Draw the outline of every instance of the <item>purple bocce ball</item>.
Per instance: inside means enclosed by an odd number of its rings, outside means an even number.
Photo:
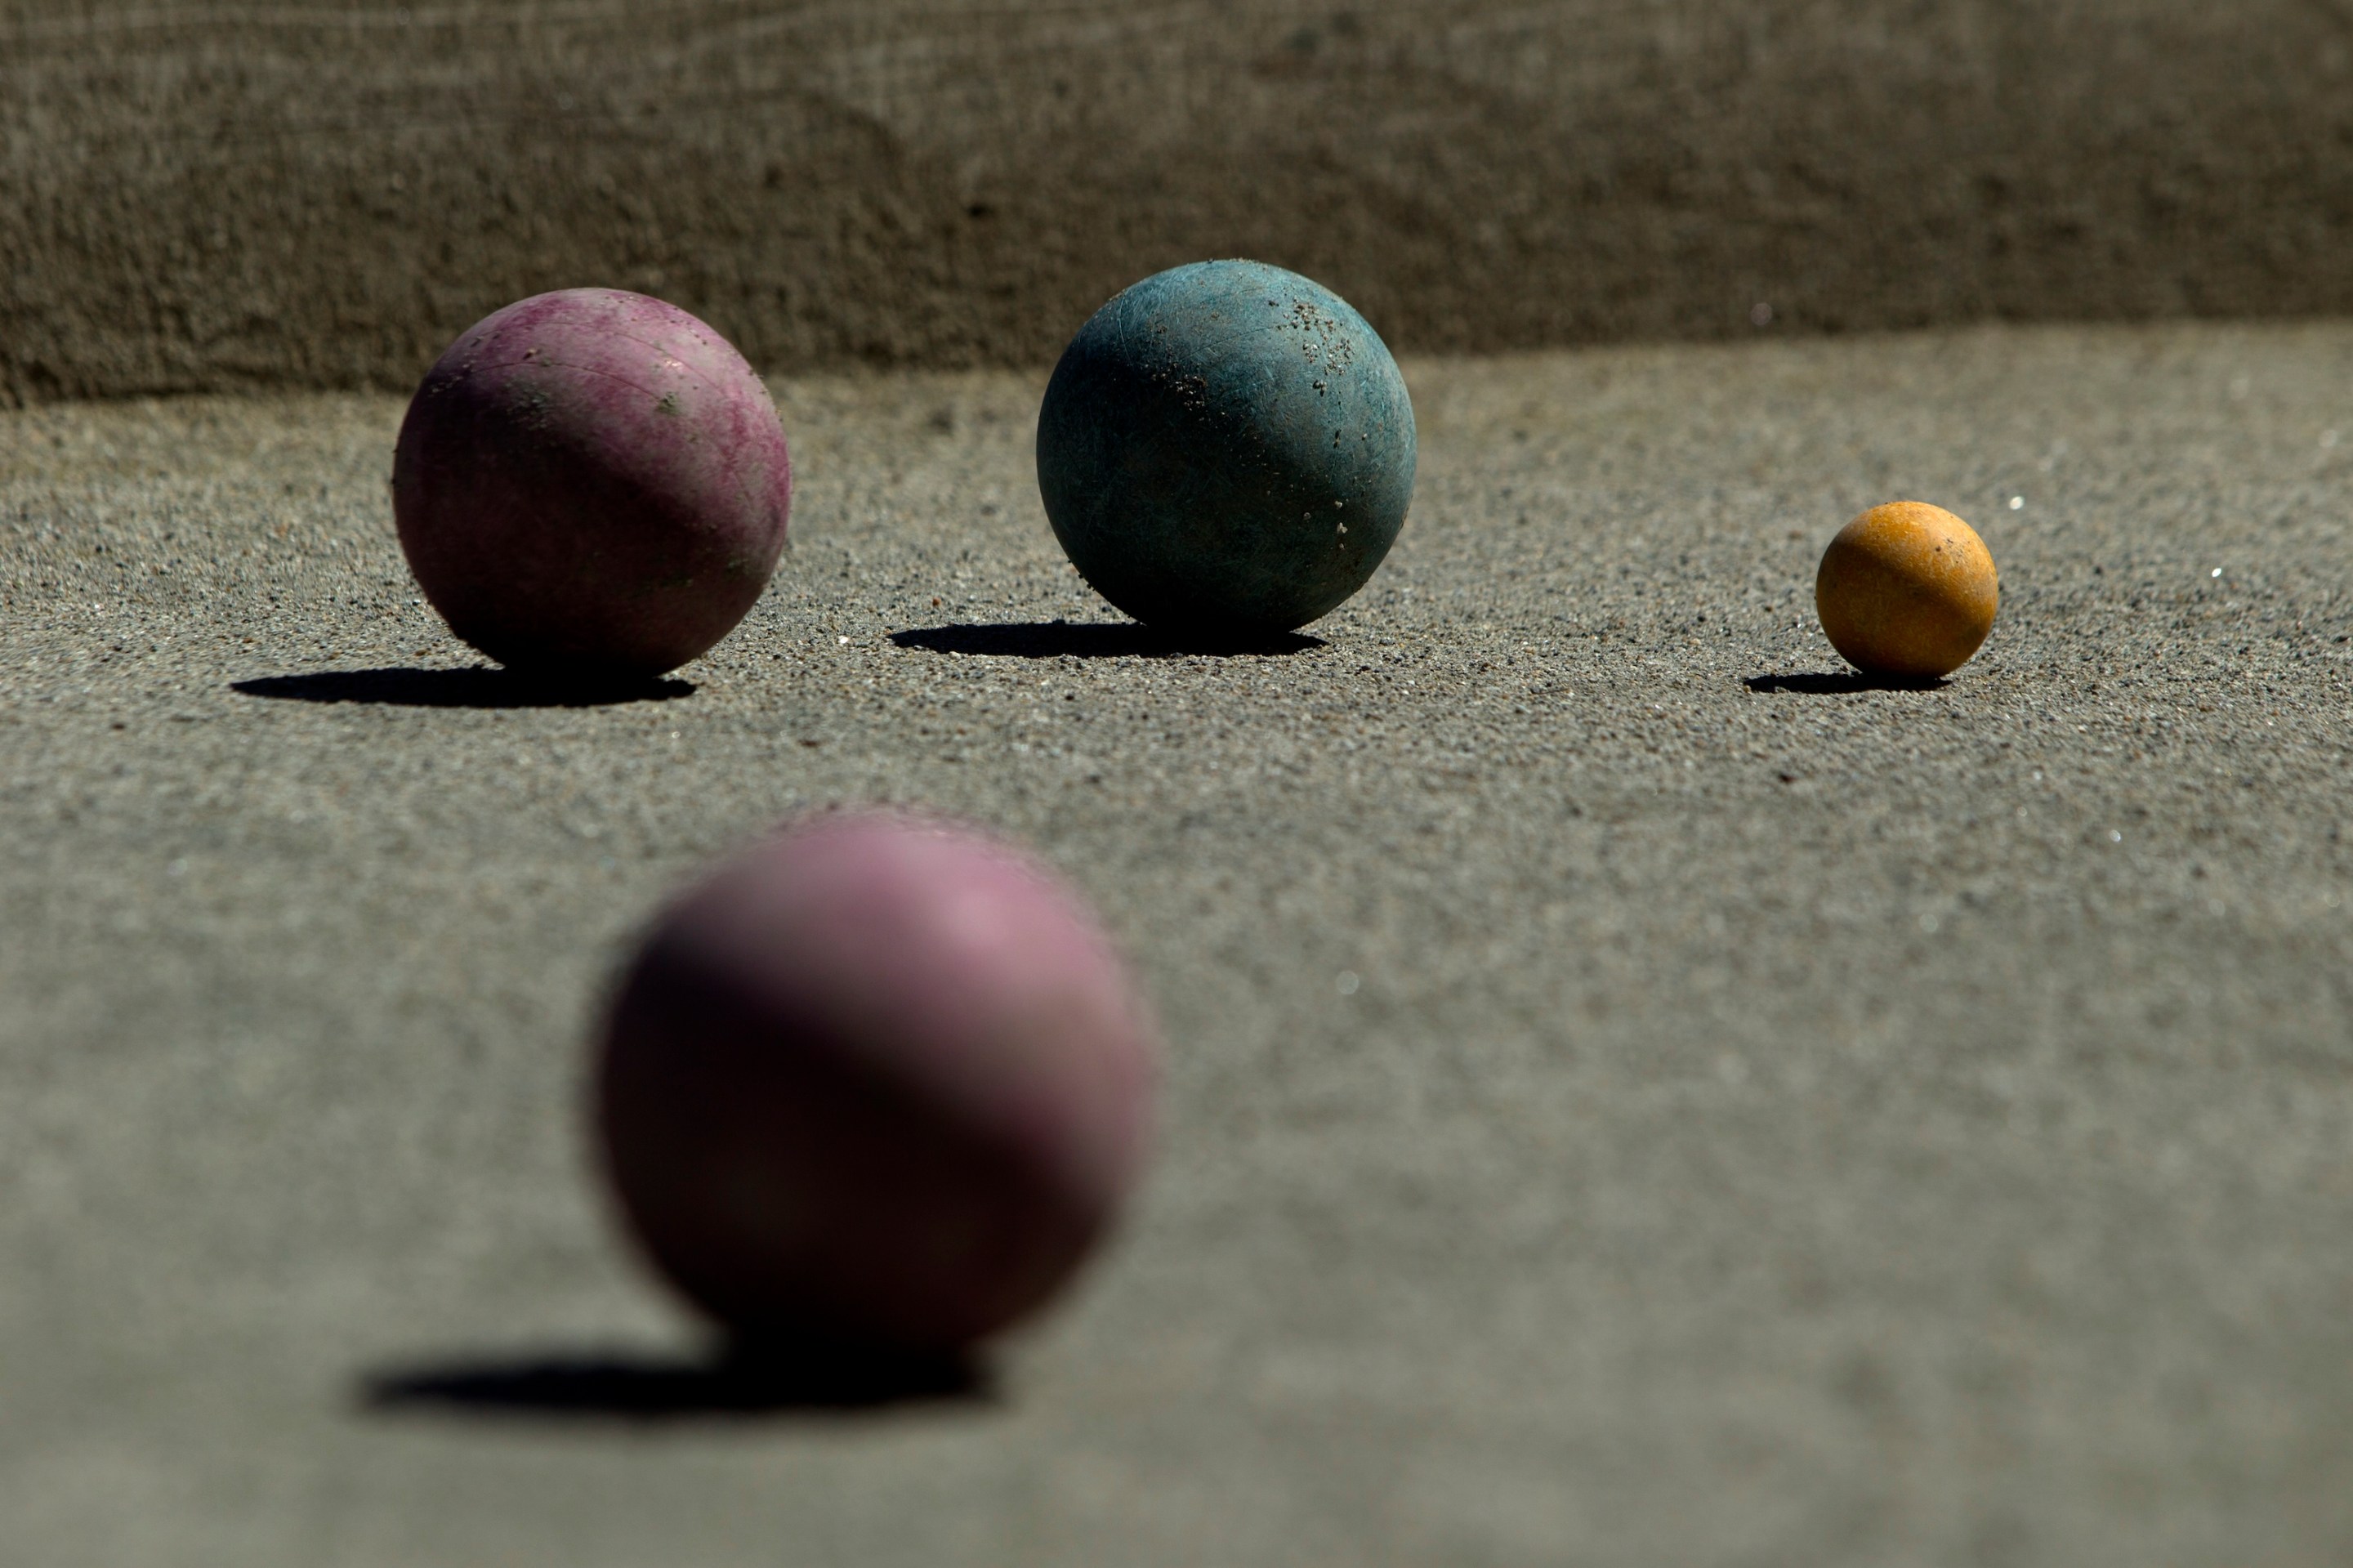
[[[761,379],[724,339],[693,316],[659,300],[611,289],[576,289],[533,296],[492,313],[459,337],[433,366],[410,404],[396,446],[392,493],[401,544],[425,595],[459,637],[508,667],[573,679],[648,678],[687,662],[723,639],[758,599],[785,543],[792,475],[784,430]]]
[[[603,1030],[595,1109],[610,1180],[628,1221],[655,1265],[692,1303],[752,1344],[802,1336],[922,1351],[961,1350],[1032,1311],[1065,1282],[1113,1220],[1145,1160],[1155,1052],[1152,1026],[1124,966],[1073,894],[1016,853],[960,830],[892,814],[844,814],[792,830],[721,869],[663,916],[624,980]]]

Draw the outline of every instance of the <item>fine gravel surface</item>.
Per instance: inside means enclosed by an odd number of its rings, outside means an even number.
[[[1220,657],[1170,650],[1113,619],[1060,561],[1037,503],[1029,445],[1043,374],[945,373],[778,383],[803,481],[792,550],[769,596],[714,653],[633,700],[570,705],[480,668],[418,603],[394,543],[385,484],[399,402],[356,396],[47,407],[0,417],[0,1495],[10,1562],[87,1565],[1194,1564],[2317,1564],[2353,1552],[2353,325],[2064,329],[1407,363],[1422,429],[1422,481],[1398,549],[1357,599],[1282,646]],[[926,802],[1031,842],[1097,900],[1155,996],[1170,1039],[1158,1164],[1130,1224],[1063,1308],[979,1366],[728,1371],[614,1238],[580,1129],[584,1038],[618,955],[668,889],[789,812],[867,800]],[[1874,690],[1842,672],[1812,620],[1811,574],[1827,537],[1863,505],[1905,496],[1950,506],[1984,534],[2003,573],[2001,620],[1980,657],[1936,689]]]

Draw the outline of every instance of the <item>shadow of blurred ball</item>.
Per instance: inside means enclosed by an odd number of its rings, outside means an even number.
[[[792,479],[785,433],[760,378],[725,340],[691,314],[657,299],[610,289],[575,289],[527,298],[493,313],[461,335],[431,368],[410,405],[396,446],[392,492],[401,544],[425,596],[462,640],[509,667],[572,679],[630,679],[660,674],[704,652],[735,627],[764,589],[785,542]]]
[[[1868,674],[1916,679],[1941,678],[1973,657],[1994,625],[1999,598],[1995,565],[1983,541],[1967,523],[1947,511],[1918,502],[1899,502],[1870,509],[1852,521],[1833,538],[1820,565],[1816,586],[1817,611],[1826,634],[1841,656]]]
[[[1014,852],[961,831],[892,814],[848,814],[796,829],[723,867],[664,915],[628,971],[607,1017],[600,1048],[596,1115],[610,1179],[628,1220],[655,1265],[691,1301],[750,1343],[804,1336],[914,1351],[958,1350],[1014,1322],[1054,1295],[1110,1224],[1142,1169],[1155,1068],[1154,1032],[1128,975],[1092,918],[1071,893]]]
[[[1042,501],[1059,540],[1085,579],[1116,608],[1157,629],[1250,637],[1292,630],[1325,615],[1364,585],[1391,546],[1406,516],[1416,469],[1416,433],[1410,400],[1393,358],[1373,328],[1338,296],[1296,273],[1244,260],[1186,265],[1141,281],[1103,306],[1077,334],[1056,366],[1040,413],[1036,452]]]

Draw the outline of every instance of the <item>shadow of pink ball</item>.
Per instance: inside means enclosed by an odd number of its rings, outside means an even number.
[[[737,624],[762,593],[785,543],[792,479],[785,433],[761,379],[724,339],[691,314],[657,299],[610,289],[575,289],[534,296],[501,309],[462,334],[431,368],[411,402],[397,441],[392,486],[401,544],[425,596],[459,637],[508,667],[570,678],[649,677],[708,651]]]
[[[628,970],[607,1017],[599,1051],[596,1116],[610,1180],[627,1220],[659,1271],[703,1312],[751,1340],[807,1335],[925,1351],[960,1350],[1015,1322],[1053,1297],[1112,1224],[1145,1161],[1155,1054],[1153,1028],[1128,973],[1076,895],[1014,852],[963,831],[893,814],[848,814],[796,828],[723,867],[666,912]]]

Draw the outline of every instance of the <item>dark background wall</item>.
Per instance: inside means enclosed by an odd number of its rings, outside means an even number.
[[[592,281],[657,291],[706,316],[762,366],[1046,361],[1108,293],[1164,264],[1245,253],[1309,271],[1352,298],[1400,348],[1482,351],[1608,338],[1746,334],[1766,302],[1774,332],[1889,328],[1981,319],[2353,313],[2353,0],[1592,0],[1547,5],[1477,3],[804,4],[100,5],[0,5],[0,400],[268,385],[406,387],[456,330],[513,296]]]

